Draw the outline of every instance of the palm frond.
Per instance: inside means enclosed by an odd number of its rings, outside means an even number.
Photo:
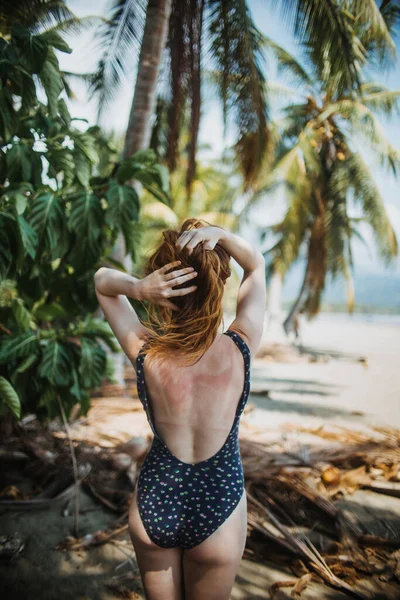
[[[317,120],[322,123],[324,120],[336,115],[343,119],[348,120],[351,125],[353,132],[367,140],[372,150],[377,153],[382,166],[391,169],[396,175],[400,167],[400,153],[387,139],[383,129],[370,108],[360,101],[355,99],[344,99],[326,106],[324,111],[319,115]]]
[[[98,97],[98,117],[99,119],[104,109],[115,96],[120,88],[122,80],[127,71],[132,71],[136,64],[139,53],[140,43],[144,28],[145,10],[145,0],[115,0],[110,12],[110,17],[99,30],[96,37],[99,41],[99,45],[103,52],[92,81],[91,89],[92,95]]]
[[[356,22],[356,29],[362,43],[370,55],[375,53],[378,60],[381,64],[385,62],[389,59],[395,57],[396,53],[395,43],[392,38],[391,32],[378,4],[375,0],[351,0],[350,5],[350,10],[354,15]]]
[[[73,16],[57,23],[45,26],[41,29],[41,34],[45,33],[48,34],[55,33],[67,35],[76,35],[87,29],[104,24],[107,22],[103,17],[95,15],[89,15],[84,17],[80,17]]]
[[[263,34],[263,43],[266,49],[271,51],[277,60],[278,73],[286,74],[293,83],[294,84],[302,84],[307,88],[313,89],[314,83],[315,83],[313,79],[299,61],[291,54],[269,37]]]
[[[1,31],[6,34],[13,24],[17,24],[30,29],[30,31],[37,33],[44,28],[51,27],[70,19],[77,18],[62,0],[17,0],[19,1],[3,3],[2,10],[2,14]]]
[[[380,7],[380,11],[385,22],[388,30],[391,36],[395,36],[398,32],[398,27],[400,24],[400,8],[399,4],[397,0],[382,0]]]
[[[398,253],[398,245],[396,235],[388,216],[383,199],[370,171],[360,154],[354,152],[347,161],[348,174],[349,180],[354,191],[354,197],[355,201],[361,203],[366,220],[372,227],[377,245],[382,257],[388,262]]]
[[[262,166],[269,145],[268,116],[268,105],[264,75],[265,61],[263,50],[263,37],[253,22],[245,0],[232,0],[229,4],[215,0],[208,0],[208,10],[209,54],[216,67],[222,74],[219,84],[219,93],[223,106],[224,122],[226,123],[228,114],[232,116],[237,131],[238,139],[236,146],[239,165],[247,188],[255,181]],[[232,73],[237,76],[234,80],[228,76]]]
[[[335,86],[339,94],[350,89],[358,89],[361,83],[360,70],[365,61],[365,51],[361,42],[354,32],[354,19],[341,3],[330,0],[275,0],[271,3],[280,6],[283,17],[289,24],[298,40],[305,45],[307,54],[315,68],[316,76],[323,81],[335,80]]]
[[[372,82],[362,84],[361,90],[362,96],[362,103],[373,111],[391,117],[395,112],[398,116],[400,113],[400,106],[399,102],[400,94],[400,90],[392,91],[379,84]]]

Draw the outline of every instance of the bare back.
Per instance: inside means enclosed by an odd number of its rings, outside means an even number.
[[[219,335],[212,345],[194,366],[177,366],[174,356],[162,362],[146,359],[143,364],[143,369],[150,409],[157,432],[173,454],[182,461],[187,463],[200,462],[212,456],[223,446],[233,423],[237,406],[244,387],[245,375],[243,356],[236,344],[226,335]]]

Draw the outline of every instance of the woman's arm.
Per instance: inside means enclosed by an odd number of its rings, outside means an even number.
[[[114,269],[102,267],[94,274],[94,279],[96,291],[106,296],[116,296],[122,294],[137,300],[141,300],[140,285],[141,280],[121,271]]]
[[[145,300],[177,310],[177,307],[168,299],[175,296],[185,295],[194,291],[197,286],[191,286],[187,288],[175,289],[172,288],[198,275],[192,267],[170,271],[173,267],[178,265],[181,261],[176,261],[163,266],[142,279],[138,279],[126,273],[113,269],[102,267],[94,274],[95,289],[98,300],[106,319],[110,325],[123,350],[130,360],[134,362],[142,344],[152,332],[140,322],[136,312],[127,298],[137,299],[141,301]]]
[[[239,236],[221,228],[218,228],[221,232],[218,243],[235,259],[245,272],[249,272],[255,270],[261,263],[265,264],[265,260],[262,254],[248,242]]]
[[[266,291],[265,260],[262,254],[249,243],[239,236],[216,226],[193,229],[183,232],[176,242],[179,248],[187,248],[189,255],[195,246],[201,242],[205,250],[213,250],[218,243],[237,261],[244,271],[238,294],[236,316],[231,326],[235,327],[246,336],[249,347],[254,354],[257,349],[262,336],[265,311],[266,307]]]
[[[236,316],[230,327],[235,327],[246,335],[248,344],[253,355],[257,352],[262,337],[266,307],[266,284],[265,261],[264,257],[260,252],[244,239],[230,232],[224,230],[218,243],[237,261],[244,271],[237,298]]]
[[[126,273],[113,269],[102,267],[94,274],[94,279],[96,295],[105,317],[114,333],[121,347],[129,359],[135,364],[136,357],[139,351],[141,346],[151,333],[148,328],[142,325],[136,312],[127,298],[142,300],[140,282],[140,280]]]

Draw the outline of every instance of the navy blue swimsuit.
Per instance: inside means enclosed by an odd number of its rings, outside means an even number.
[[[210,458],[196,463],[186,463],[174,456],[156,432],[150,413],[144,378],[143,362],[145,358],[144,343],[136,359],[138,395],[143,405],[154,436],[151,447],[142,466],[138,480],[138,491],[137,500],[139,513],[145,529],[151,540],[162,548],[180,547],[190,549],[200,544],[216,531],[229,516],[238,504],[244,491],[244,478],[238,436],[240,418],[249,396],[250,384],[250,367],[251,355],[249,347],[239,334],[229,329],[225,333],[234,341],[243,354],[245,375],[243,391],[238,404],[234,421],[229,434],[222,448]]]

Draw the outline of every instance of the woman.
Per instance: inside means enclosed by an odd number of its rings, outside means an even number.
[[[198,219],[187,219],[178,231],[165,231],[161,242],[145,265],[145,277],[141,280],[113,269],[100,268],[95,275],[96,292],[100,305],[122,348],[136,369],[138,392],[154,435],[152,446],[142,466],[130,508],[129,527],[146,596],[150,600],[228,600],[245,547],[247,527],[247,508],[238,438],[239,419],[248,397],[250,382],[250,360],[255,354],[261,340],[266,301],[265,262],[262,254],[240,237]],[[225,282],[230,275],[229,258],[234,258],[244,270],[237,300],[236,317],[227,331],[217,333],[223,317],[222,301]],[[158,307],[150,315],[147,327],[140,322],[127,297],[149,302]]]

